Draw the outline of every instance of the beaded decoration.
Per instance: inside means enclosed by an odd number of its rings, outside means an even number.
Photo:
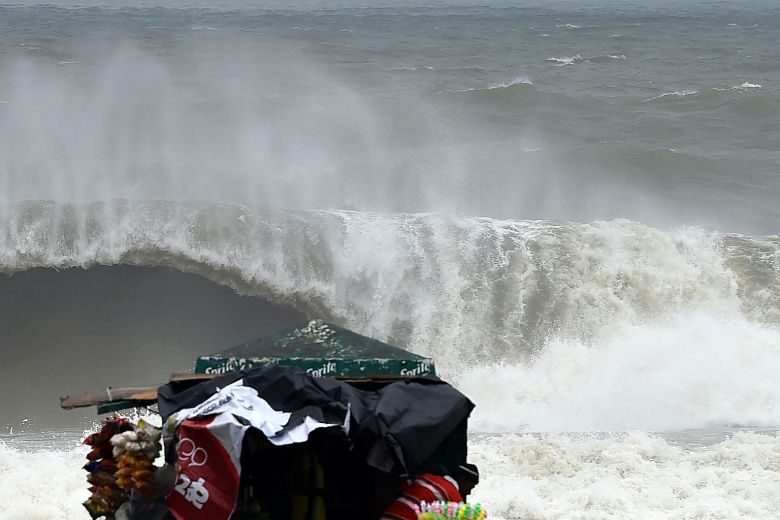
[[[419,520],[483,520],[487,518],[487,512],[483,510],[481,504],[469,504],[461,502],[445,502],[440,501],[429,503],[424,502],[414,508]]]

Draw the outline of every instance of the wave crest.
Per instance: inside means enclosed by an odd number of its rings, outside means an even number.
[[[490,91],[525,87],[533,86],[533,82],[525,78],[515,78],[514,80],[492,84],[485,87],[476,87],[451,90],[448,92],[469,92]]]
[[[608,63],[612,61],[624,61],[628,59],[624,54],[614,55],[596,55],[587,57],[583,57],[579,54],[569,57],[550,57],[545,61],[557,64],[560,66],[571,65],[582,63]]]
[[[259,295],[344,324],[364,333],[405,344],[415,351],[437,356],[444,369],[458,374],[463,363],[519,361],[542,349],[551,337],[570,337],[587,343],[608,336],[623,327],[692,309],[718,314],[743,312],[762,322],[780,323],[777,307],[780,289],[776,268],[780,262],[780,239],[720,235],[692,230],[669,235],[632,221],[599,222],[588,224],[497,220],[486,218],[450,218],[434,214],[385,215],[344,211],[284,211],[223,204],[113,201],[81,205],[28,201],[0,209],[0,271],[10,274],[35,267],[67,268],[118,264],[171,267],[203,276],[246,295]]]

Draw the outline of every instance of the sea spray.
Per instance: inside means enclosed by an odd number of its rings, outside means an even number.
[[[777,237],[745,237],[686,229],[670,233],[625,220],[589,224],[452,217],[435,214],[386,214],[343,211],[285,211],[224,204],[120,201],[76,205],[51,202],[30,202],[4,206],[0,211],[0,269],[8,274],[36,267],[61,268],[116,264],[171,267],[200,275],[243,294],[291,303],[302,311],[339,322],[364,333],[397,342],[423,354],[433,355],[446,373],[457,377],[465,364],[526,361],[544,349],[552,337],[594,344],[637,326],[691,312],[732,316],[741,314],[762,324],[777,325],[773,304],[780,293],[777,271],[779,244]]]
[[[769,427],[780,424],[780,389],[775,381],[780,365],[780,329],[758,326],[740,316],[718,316],[697,312],[682,314],[672,319],[626,326],[624,330],[594,345],[563,339],[551,340],[535,360],[525,365],[505,364],[475,368],[467,371],[460,380],[460,388],[478,404],[470,424],[474,430],[484,432],[519,431],[597,432],[638,430],[664,432],[732,425],[747,427]]]

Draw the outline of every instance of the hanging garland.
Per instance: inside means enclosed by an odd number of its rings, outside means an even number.
[[[102,421],[100,431],[87,437],[83,442],[93,448],[87,456],[88,462],[83,468],[89,473],[87,480],[90,485],[89,489],[92,494],[88,500],[83,504],[93,519],[103,518],[113,520],[117,511],[123,503],[129,500],[131,491],[143,496],[153,494],[155,490],[153,461],[159,456],[161,448],[160,441],[161,431],[141,420],[135,426],[127,419],[116,416]]]
[[[84,440],[84,444],[93,447],[87,456],[88,462],[83,468],[89,473],[87,480],[90,484],[89,491],[93,494],[83,504],[93,519],[104,517],[109,520],[113,519],[117,510],[128,498],[128,493],[117,485],[115,474],[118,468],[117,462],[114,458],[111,440],[113,436],[132,430],[132,424],[124,418],[114,417],[102,421],[100,431],[89,436]]]
[[[161,431],[141,420],[133,430],[117,434],[112,437],[113,455],[117,462],[116,479],[116,485],[127,492],[136,491],[141,497],[154,495],[155,491],[154,473],[155,469],[153,463],[160,453],[161,447],[160,443]]]

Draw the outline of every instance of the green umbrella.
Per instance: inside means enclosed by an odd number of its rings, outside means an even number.
[[[315,320],[302,327],[285,330],[274,335],[259,338],[215,354],[198,357],[196,364],[195,373],[218,374],[271,364],[296,366],[316,377],[376,377],[389,376],[418,377],[435,374],[435,368],[432,360],[320,320]]]

